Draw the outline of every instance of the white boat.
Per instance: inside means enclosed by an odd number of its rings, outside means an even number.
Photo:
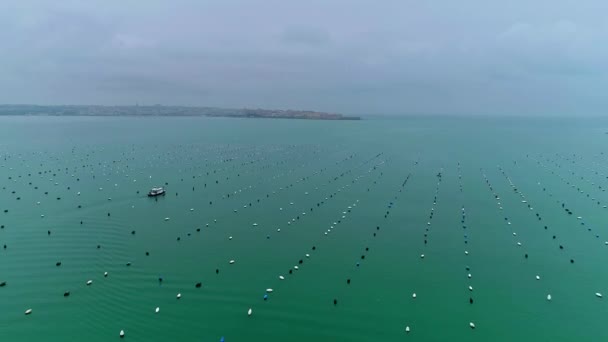
[[[159,188],[153,188],[149,191],[148,195],[149,197],[153,197],[163,195],[165,195],[166,191],[161,187],[157,187]]]
[[[603,297],[601,293],[597,292],[599,293],[595,293],[595,294],[598,298],[602,298]]]

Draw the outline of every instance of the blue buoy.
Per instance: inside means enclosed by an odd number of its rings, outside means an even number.
[[[360,265],[359,261],[358,263],[357,261],[356,266],[359,267]]]
[[[263,297],[264,300],[267,300],[268,298],[268,294],[265,294]]]
[[[225,338],[223,336],[220,338],[220,342],[225,342]]]

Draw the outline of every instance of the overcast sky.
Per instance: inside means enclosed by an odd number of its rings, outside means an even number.
[[[100,1],[22,1],[2,0],[0,4],[0,103],[73,104],[160,104],[307,109],[354,114],[436,114],[595,115],[608,113],[608,0],[602,0],[418,0],[378,1],[338,0],[292,0]]]

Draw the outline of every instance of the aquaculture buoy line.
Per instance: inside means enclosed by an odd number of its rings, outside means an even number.
[[[505,170],[501,168],[500,170],[503,175],[508,182],[514,191],[516,193],[522,198],[526,198],[522,191],[514,184],[510,177],[506,174]],[[553,233],[551,240],[555,242],[559,247],[560,250],[564,250],[564,244],[560,242],[557,236]],[[549,233],[550,231],[549,226],[544,223],[540,223],[545,232]],[[522,200],[522,203],[528,205],[526,207],[530,209],[530,213],[533,208],[529,202]],[[538,210],[535,214],[538,221],[541,221],[542,217]],[[570,263],[574,263],[574,258],[565,256],[570,260]]]
[[[86,282],[86,285],[91,285],[93,284],[93,280],[90,280]],[[70,292],[68,291],[67,290],[64,294],[64,296],[69,296]],[[131,230],[131,235],[135,235],[135,230]],[[60,266],[61,264],[61,262],[57,262],[57,265],[55,266]],[[106,271],[103,275],[107,277],[108,273]],[[156,313],[158,313],[159,312],[159,308],[157,306]],[[178,298],[181,298],[181,294],[178,294]],[[128,262],[127,265],[128,266],[132,263]],[[200,286],[197,282],[197,287],[201,287]],[[162,282],[162,278],[161,278],[158,280]],[[48,232],[49,234],[47,235],[50,235],[50,230]],[[100,188],[100,191],[104,189]],[[77,193],[80,194],[80,193],[81,192]],[[99,245],[98,248],[100,247]]]
[[[300,266],[304,263],[304,260],[311,257],[311,254],[317,251],[317,245],[321,245],[320,241],[313,244],[310,253],[306,253],[304,258],[300,258],[298,262],[291,268],[285,273],[278,276],[279,282],[285,280],[287,276],[292,276],[296,274],[300,270]],[[330,225],[330,229],[324,233],[331,232],[331,229],[336,228],[340,225],[344,224],[342,221],[347,217],[346,215],[351,213],[351,211],[355,209],[359,203],[359,200],[356,201],[347,207],[345,211],[341,212],[342,216],[334,221]],[[376,167],[372,167],[367,173],[377,170],[378,166],[384,165],[384,163],[379,163]],[[268,298],[269,292],[267,291],[263,297],[265,302]],[[334,297],[333,302],[334,306],[338,305],[338,300]],[[372,187],[378,183],[372,179],[372,180]],[[330,196],[325,198],[328,200],[333,198],[336,196]],[[346,282],[350,285],[350,277]],[[356,175],[355,180],[361,177]],[[364,255],[363,255],[361,259],[364,259]],[[382,174],[380,172],[379,178]]]
[[[514,193],[518,194],[521,198],[525,198],[521,192],[510,179],[506,174],[506,173],[503,169],[499,167],[500,172],[505,178],[509,183],[513,190],[514,188]],[[537,282],[543,278],[538,274],[533,277],[535,278]],[[547,301],[551,301],[552,297],[550,293],[548,293],[546,297]],[[525,259],[528,259],[528,254],[527,252],[524,256]],[[570,259],[570,264],[574,263],[574,259]],[[492,192],[492,188],[488,181],[487,180],[489,186]],[[528,205],[529,205],[526,200],[526,202],[521,202]],[[547,227],[548,226],[544,226],[546,231]],[[550,292],[549,290],[548,288],[548,292]],[[515,232],[514,235],[516,235]]]
[[[586,195],[584,197],[590,200],[594,204],[604,209],[608,208],[608,207],[599,200],[599,198],[603,194],[597,194],[598,198],[590,196],[591,192],[589,191],[587,192],[581,188],[581,186],[574,184],[575,180],[570,181],[556,170],[551,170],[551,174],[555,175],[569,188],[575,190],[578,195]],[[537,161],[536,165],[540,165],[543,170],[547,171],[551,169],[541,161]],[[599,185],[598,186],[599,191],[604,193],[606,189]],[[587,180],[581,175],[579,180],[578,178],[576,181]],[[594,187],[595,183],[588,180],[586,181],[590,182]],[[574,171],[570,173],[574,176]],[[555,164],[559,168],[559,164]]]
[[[600,234],[596,232],[600,229],[594,230],[596,228],[586,224],[582,217],[578,216],[576,218],[580,220],[579,224],[582,226],[586,226],[586,230],[592,234],[593,234],[596,239],[600,240]],[[569,182],[556,171],[551,171],[551,173],[558,176],[558,178],[570,188],[576,188],[579,195],[585,193],[580,191],[580,187],[577,187]],[[571,210],[566,206],[565,200],[559,201],[556,202],[560,203],[566,214],[570,216],[575,216]],[[591,200],[599,206],[603,203],[600,200],[596,200],[594,196]],[[553,195],[549,192],[547,193],[546,188],[543,187],[543,191],[550,197]],[[548,169],[540,162],[536,163],[545,169]],[[605,205],[601,205],[602,211],[603,211],[608,207]],[[604,245],[608,245],[608,241],[601,241]],[[589,194],[587,194],[587,198],[589,198]],[[602,212],[603,216],[606,213]],[[599,226],[602,227],[601,223]],[[605,189],[602,189],[603,192]]]

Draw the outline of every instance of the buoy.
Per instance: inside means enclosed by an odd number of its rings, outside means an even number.
[[[104,277],[107,277],[108,276],[108,272],[104,272]]]
[[[267,289],[266,290],[267,293],[272,293],[273,291],[273,289],[271,288],[269,288]]]
[[[475,324],[472,322],[470,322],[469,325],[472,329],[475,329]]]
[[[124,338],[125,334],[124,330],[121,330],[119,334],[120,338]]]
[[[160,311],[159,307],[156,307],[155,312],[155,313],[159,313],[159,309]]]
[[[414,299],[417,297],[416,293],[413,293],[412,295],[412,299],[413,297]]]
[[[411,332],[410,331],[410,327],[408,326],[406,326],[405,331],[407,333]]]
[[[86,283],[86,285],[91,285],[93,281],[92,280],[88,280]]]
[[[540,276],[538,274],[536,277],[536,280],[540,280]]]
[[[552,300],[552,298],[551,294],[548,294],[547,296],[547,300],[550,301]]]
[[[594,294],[599,298],[602,298],[602,294],[598,292],[599,293]]]
[[[28,309],[25,311],[25,315],[28,315],[32,313],[32,309]]]
[[[247,311],[248,316],[251,316],[252,314],[252,308],[249,308],[248,313]]]
[[[284,276],[280,275],[282,276],[279,276],[280,281],[281,280],[284,280],[285,279]]]
[[[178,299],[182,298],[181,297],[181,293],[178,293],[176,297]]]
[[[234,260],[230,260],[229,262],[230,264],[234,264],[236,262]]]

